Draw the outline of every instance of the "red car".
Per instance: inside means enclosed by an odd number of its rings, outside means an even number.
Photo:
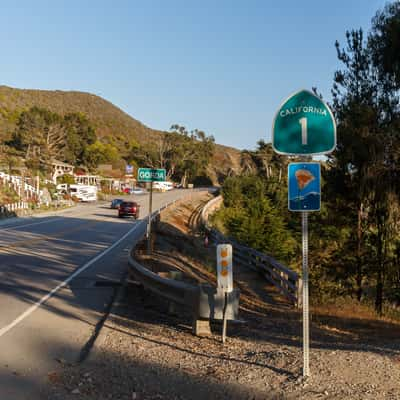
[[[121,217],[128,216],[132,216],[136,219],[140,218],[139,217],[139,211],[140,205],[135,202],[128,202],[124,201],[119,205],[118,212],[118,217],[123,218]]]

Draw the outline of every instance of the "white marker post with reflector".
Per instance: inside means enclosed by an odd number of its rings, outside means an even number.
[[[226,335],[226,328],[227,324],[226,315],[226,311],[228,303],[228,293],[233,292],[233,284],[232,251],[232,246],[229,244],[221,244],[217,246],[217,278],[218,288],[222,289],[224,293],[223,323],[222,342],[225,343]]]

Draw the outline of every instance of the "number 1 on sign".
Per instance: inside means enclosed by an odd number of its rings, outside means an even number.
[[[299,122],[301,126],[302,144],[303,145],[307,145],[307,119],[308,118],[304,117],[300,119],[299,118]]]

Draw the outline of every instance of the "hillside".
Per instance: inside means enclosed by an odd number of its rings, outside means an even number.
[[[5,86],[0,86],[0,139],[8,138],[13,130],[19,113],[34,106],[47,109],[61,115],[73,112],[84,113],[96,129],[97,134],[103,141],[113,143],[122,151],[134,140],[140,144],[150,141],[155,141],[163,132],[149,128],[111,103],[98,96],[88,93],[73,91],[59,91],[16,89]],[[216,149],[213,165],[209,170],[210,176],[215,180],[231,173],[240,173],[240,151],[229,147],[218,145]]]

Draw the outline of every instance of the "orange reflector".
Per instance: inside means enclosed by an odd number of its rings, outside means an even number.
[[[226,266],[227,268],[229,264],[227,260],[221,260],[221,266],[226,268]]]
[[[227,257],[228,255],[228,250],[226,249],[221,249],[221,257]]]

